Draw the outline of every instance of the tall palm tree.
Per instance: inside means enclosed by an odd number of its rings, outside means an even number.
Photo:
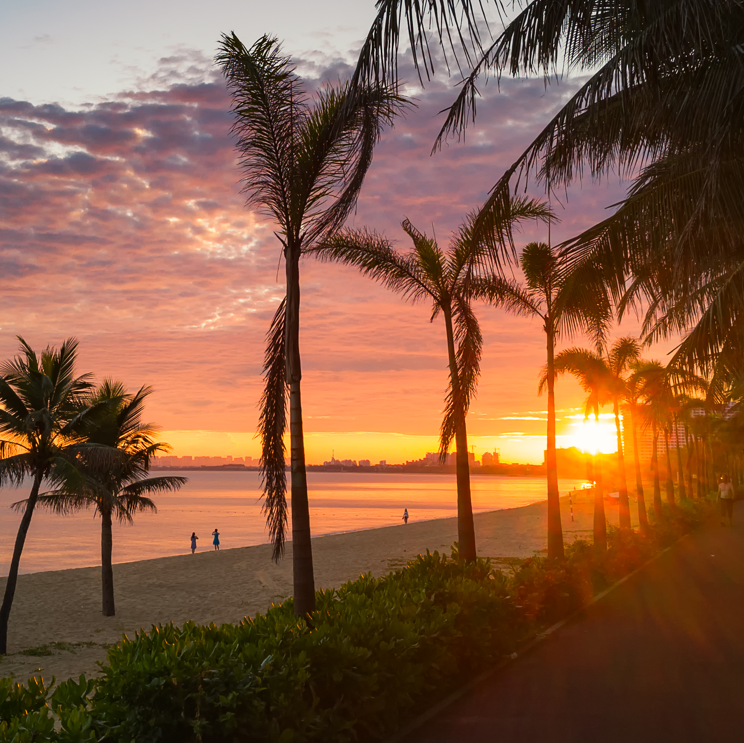
[[[588,78],[498,181],[483,209],[484,217],[508,199],[512,182],[533,175],[548,182],[547,187],[582,179],[587,168],[594,178],[622,171],[635,180],[616,213],[567,243],[571,259],[579,263],[592,257],[604,266],[613,292],[627,304],[645,305],[644,341],[690,331],[675,353],[673,366],[690,367],[734,379],[742,370],[736,355],[744,339],[744,200],[735,196],[744,192],[744,164],[740,156],[744,138],[744,0],[605,0],[525,0],[517,13],[484,50],[477,30],[483,6],[473,0],[379,0],[373,25],[360,52],[355,80],[395,80],[401,29],[406,30],[420,79],[430,76],[433,67],[431,47],[438,42],[447,53],[462,48],[466,64],[479,57],[462,83],[435,146],[451,135],[461,136],[476,112],[479,81],[488,74],[545,75],[546,83],[572,73]]]
[[[600,407],[611,401],[614,390],[612,375],[604,358],[599,354],[580,348],[570,348],[559,353],[555,359],[555,372],[558,377],[568,372],[577,379],[587,395],[585,414],[586,420],[593,411],[596,425],[598,424]],[[593,459],[595,485],[594,490],[594,521],[593,525],[594,545],[598,553],[605,553],[607,546],[603,479],[599,456],[595,453]]]
[[[279,306],[268,334],[264,392],[259,426],[262,443],[262,470],[266,513],[276,561],[283,553],[287,518],[284,432],[286,424],[286,396],[289,387],[294,598],[295,613],[302,617],[315,609],[315,594],[301,403],[301,369],[299,343],[300,282],[299,259],[309,248],[338,231],[355,204],[383,126],[391,122],[404,103],[389,86],[377,84],[350,89],[348,85],[322,89],[311,106],[288,57],[282,56],[278,40],[264,36],[248,50],[235,34],[223,35],[217,59],[232,97],[233,128],[244,174],[243,181],[249,204],[261,209],[278,224],[278,237],[286,267],[286,300]]]
[[[6,655],[8,623],[15,592],[21,556],[42,483],[46,478],[55,477],[74,482],[77,474],[66,455],[69,448],[79,441],[73,431],[87,412],[84,402],[91,386],[87,375],[76,377],[77,341],[71,338],[65,341],[59,349],[48,347],[38,356],[24,339],[19,337],[21,354],[0,366],[0,485],[11,484],[19,486],[30,479],[31,487],[17,534],[0,612],[0,655]]]
[[[607,296],[601,285],[591,281],[591,274],[576,276],[563,271],[559,257],[550,245],[534,242],[525,246],[520,257],[520,264],[526,283],[522,287],[515,281],[496,275],[475,282],[472,290],[474,294],[517,315],[540,318],[546,335],[547,359],[544,377],[548,400],[546,461],[548,517],[548,558],[563,559],[564,549],[560,511],[556,450],[555,371],[554,361],[556,340],[562,335],[570,335],[579,330],[593,334],[596,342],[601,342],[611,317],[611,310]]]
[[[624,400],[632,433],[634,464],[639,522],[640,527],[642,531],[647,531],[649,526],[646,506],[638,444],[638,431],[642,391],[642,379],[634,373],[641,362],[636,361],[630,368],[630,372],[625,381],[625,389]]]
[[[92,507],[101,517],[102,612],[104,616],[115,616],[115,607],[112,556],[113,543],[112,526],[113,520],[130,523],[137,512],[158,510],[149,495],[153,493],[177,491],[187,482],[187,478],[175,476],[148,477],[153,456],[169,450],[167,444],[154,441],[157,430],[152,424],[143,423],[144,403],[153,390],[145,386],[133,394],[127,393],[123,384],[107,380],[96,389],[90,401],[97,411],[80,421],[78,430],[84,441],[76,450],[76,465],[84,480],[72,484],[62,481],[55,490],[39,495],[37,504],[61,515]],[[102,460],[99,453],[103,447],[116,450],[119,456]],[[18,506],[26,505],[26,501],[21,501]]]
[[[647,404],[647,413],[651,420],[654,437],[657,430],[661,431],[664,437],[666,461],[666,482],[665,486],[668,504],[675,505],[675,496],[670,447],[670,435],[673,428],[675,432],[675,443],[679,449],[679,438],[677,434],[677,413],[680,403],[680,396],[687,392],[706,388],[704,380],[688,370],[679,369],[669,365],[665,366],[656,361],[648,361],[636,366],[634,373],[641,381],[642,395]],[[684,488],[680,454],[680,486]]]
[[[453,237],[447,250],[442,252],[436,241],[418,230],[406,219],[401,226],[414,244],[410,252],[402,254],[395,250],[386,238],[366,230],[345,230],[328,239],[314,251],[321,258],[356,266],[365,274],[414,302],[426,300],[432,303],[432,320],[441,313],[446,329],[449,382],[440,434],[440,458],[444,459],[454,438],[456,449],[459,554],[463,560],[470,561],[476,559],[476,550],[469,473],[466,418],[470,403],[476,391],[482,345],[480,329],[470,304],[470,288],[477,279],[473,276],[488,251],[472,230],[472,221],[470,216]],[[514,199],[501,219],[499,228],[506,232],[513,224],[526,219],[548,219],[550,212],[543,204],[529,199]]]
[[[618,470],[620,480],[619,493],[619,520],[620,528],[631,529],[631,522],[627,480],[625,468],[623,440],[620,416],[620,401],[627,398],[627,381],[628,373],[634,363],[639,360],[640,352],[638,341],[630,337],[625,337],[616,340],[612,347],[607,352],[607,363],[611,378],[611,392],[615,425],[616,429]]]

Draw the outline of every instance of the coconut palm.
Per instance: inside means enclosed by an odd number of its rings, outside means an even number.
[[[31,486],[17,534],[0,612],[0,655],[6,655],[8,623],[15,592],[21,556],[42,483],[46,478],[56,477],[73,483],[78,475],[66,454],[79,440],[73,430],[87,412],[84,402],[91,386],[87,375],[76,376],[77,340],[67,339],[59,349],[49,347],[37,355],[24,339],[19,337],[21,354],[0,366],[0,485],[10,484],[19,486],[30,481]]]
[[[627,416],[632,432],[634,466],[636,481],[636,494],[638,509],[639,524],[642,531],[648,531],[648,519],[643,485],[640,459],[638,447],[638,428],[641,416],[640,411],[642,392],[642,379],[635,372],[641,362],[637,360],[630,368],[630,373],[625,380],[624,399]]]
[[[616,212],[566,244],[572,260],[580,263],[592,257],[607,268],[609,284],[624,306],[645,304],[644,341],[690,332],[674,354],[673,366],[692,367],[733,380],[744,366],[736,356],[744,338],[744,168],[740,155],[744,137],[744,0],[657,0],[653,3],[630,0],[532,0],[520,4],[518,13],[482,52],[465,79],[442,127],[436,146],[450,135],[462,136],[466,125],[475,118],[479,83],[486,74],[545,75],[546,82],[569,73],[589,76],[497,183],[483,209],[484,218],[509,198],[512,183],[534,175],[551,186],[581,179],[587,170],[596,178],[620,171],[635,180]],[[433,57],[429,47],[437,42],[447,51],[462,46],[467,63],[480,50],[478,23],[482,6],[472,0],[380,0],[376,18],[359,56],[357,76],[360,81],[396,78],[400,29],[406,29],[420,78],[431,75]]]
[[[112,525],[114,518],[120,522],[132,523],[135,513],[158,510],[149,495],[153,493],[175,491],[187,482],[187,478],[174,476],[149,477],[148,473],[153,457],[170,449],[166,444],[154,441],[157,430],[152,424],[143,423],[144,403],[153,390],[145,386],[133,394],[127,393],[123,384],[106,380],[96,389],[90,401],[97,411],[78,422],[78,431],[86,444],[94,444],[94,448],[82,446],[77,449],[75,464],[84,479],[72,484],[63,481],[55,490],[38,495],[38,505],[61,515],[92,507],[101,518],[102,612],[104,616],[115,616],[115,608],[112,557],[113,542]],[[116,450],[119,456],[102,459],[100,453],[103,447]],[[15,505],[26,506],[24,501]]]
[[[556,340],[563,335],[569,336],[580,330],[593,334],[596,342],[600,342],[606,332],[611,315],[609,300],[601,285],[591,281],[591,272],[581,276],[568,274],[562,270],[560,259],[550,245],[533,242],[525,246],[520,257],[520,264],[525,280],[524,286],[502,276],[490,276],[475,282],[471,290],[473,294],[518,315],[540,318],[546,335],[547,362],[544,374],[544,383],[548,399],[546,460],[548,517],[548,557],[561,560],[564,555],[556,456],[555,376],[554,360]]]
[[[217,58],[232,97],[233,128],[244,174],[243,181],[249,204],[261,209],[278,224],[278,237],[286,267],[286,301],[279,306],[268,334],[264,373],[265,383],[259,427],[262,443],[261,463],[267,519],[276,561],[283,554],[287,516],[285,458],[286,396],[289,387],[294,598],[295,613],[305,616],[315,608],[315,596],[301,404],[301,369],[299,343],[300,282],[299,259],[309,249],[338,230],[354,207],[383,125],[390,124],[404,102],[386,85],[328,87],[319,92],[311,106],[288,57],[282,55],[277,39],[264,36],[248,50],[235,34],[223,36]]]
[[[607,365],[612,378],[612,388],[611,392],[615,425],[616,429],[619,484],[619,520],[620,528],[631,529],[630,509],[625,467],[622,431],[620,416],[620,402],[627,398],[627,378],[632,365],[639,360],[640,352],[638,341],[630,337],[624,337],[616,340],[612,347],[607,352]]]
[[[555,359],[555,372],[557,377],[567,373],[574,376],[587,394],[585,414],[586,420],[593,411],[596,425],[599,423],[599,408],[611,401],[616,391],[613,378],[606,361],[600,354],[582,348],[569,348],[559,353]],[[593,532],[595,549],[603,554],[607,547],[603,480],[599,457],[596,453],[593,458],[594,478],[594,515]]]
[[[649,361],[637,366],[634,371],[641,381],[643,397],[647,404],[647,416],[650,420],[653,432],[660,431],[664,437],[666,461],[666,482],[665,486],[668,504],[675,505],[675,496],[670,447],[671,431],[675,431],[675,443],[679,449],[679,444],[677,412],[680,406],[681,395],[688,391],[696,391],[707,387],[704,380],[689,371],[678,369],[672,366],[665,366],[655,361]],[[679,475],[680,486],[684,488],[680,454],[679,461],[680,468]],[[660,503],[658,507],[660,513]]]
[[[658,456],[657,443],[659,432],[663,434],[666,447],[666,492],[667,500],[670,505],[675,505],[674,489],[671,470],[671,459],[669,449],[669,431],[671,415],[671,409],[674,399],[674,391],[669,369],[657,361],[646,361],[635,368],[634,374],[641,380],[642,390],[641,394],[645,402],[644,414],[647,424],[651,424],[653,440],[652,469],[654,477],[654,506],[657,519],[662,517],[662,511],[660,493],[660,480],[658,468]]]
[[[470,486],[466,418],[470,403],[476,392],[482,345],[482,339],[478,323],[470,304],[469,289],[475,281],[474,274],[487,252],[484,243],[475,237],[470,216],[453,237],[447,250],[443,252],[434,239],[419,231],[406,219],[401,225],[413,244],[412,250],[404,254],[397,252],[386,238],[368,230],[345,230],[327,240],[314,251],[321,258],[356,266],[365,274],[412,301],[430,301],[432,306],[432,320],[441,313],[445,324],[449,370],[449,382],[440,434],[440,456],[443,461],[454,439],[456,448],[459,556],[469,562],[476,558],[476,549]],[[548,219],[550,212],[543,204],[529,199],[514,199],[500,221],[499,229],[508,232],[512,225],[526,219]]]

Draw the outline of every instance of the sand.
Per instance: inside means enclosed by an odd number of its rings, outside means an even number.
[[[292,548],[289,542],[284,559],[278,565],[271,561],[271,547],[266,545],[184,555],[115,565],[116,617],[101,616],[100,569],[93,567],[20,575],[10,621],[9,654],[0,663],[0,676],[23,680],[35,674],[62,679],[81,674],[96,675],[98,662],[105,659],[107,647],[141,628],[167,622],[230,623],[262,611],[292,594]],[[402,566],[426,549],[448,551],[457,538],[457,520],[450,518],[320,537],[313,540],[316,586],[330,589],[370,571],[376,577]],[[532,556],[545,549],[547,504],[543,502],[520,508],[477,514],[475,520],[478,554],[501,561]],[[562,499],[562,516],[566,541],[591,535],[593,511],[589,496],[574,498],[575,522],[571,522],[567,497]],[[617,524],[617,505],[607,502],[608,523]],[[0,578],[0,591],[6,581]]]

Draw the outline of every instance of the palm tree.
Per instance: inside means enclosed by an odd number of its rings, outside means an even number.
[[[555,359],[555,372],[558,377],[568,372],[576,377],[582,387],[587,394],[585,420],[593,411],[597,425],[599,420],[599,408],[611,400],[614,389],[612,375],[604,358],[599,354],[580,348],[570,348],[559,353]],[[595,550],[603,554],[607,547],[603,480],[599,457],[596,452],[593,459],[595,485],[594,490],[594,520],[593,529]]]
[[[413,244],[413,249],[407,254],[398,253],[385,238],[367,230],[345,230],[328,239],[314,251],[320,258],[357,266],[362,272],[413,302],[428,300],[432,305],[432,320],[441,313],[445,324],[449,373],[449,382],[440,434],[440,456],[443,461],[454,438],[456,448],[457,495],[458,501],[458,544],[460,557],[468,562],[476,559],[476,549],[469,475],[466,416],[477,387],[482,341],[479,325],[470,305],[469,289],[476,281],[474,274],[479,262],[485,258],[489,248],[473,232],[470,216],[453,237],[446,252],[441,250],[436,241],[418,230],[406,219],[401,225]],[[550,211],[540,203],[529,199],[514,199],[500,221],[499,230],[508,231],[511,225],[526,219],[548,219]]]
[[[472,288],[473,294],[518,315],[540,318],[542,322],[547,344],[547,364],[543,375],[548,397],[547,440],[546,453],[548,520],[548,558],[563,559],[564,551],[560,507],[556,453],[555,378],[554,362],[556,341],[562,333],[570,335],[580,329],[593,333],[597,342],[604,336],[611,314],[608,298],[602,288],[589,280],[590,275],[580,276],[568,274],[562,268],[559,258],[550,245],[533,242],[525,246],[520,257],[520,263],[525,279],[524,288],[516,282],[497,275],[476,282]]]
[[[572,72],[588,78],[498,181],[483,209],[484,217],[508,200],[512,181],[534,175],[548,187],[582,179],[587,168],[594,178],[620,171],[635,178],[626,198],[612,215],[567,243],[571,261],[596,260],[606,268],[608,282],[624,306],[645,304],[644,342],[691,331],[677,349],[671,365],[696,369],[732,380],[742,371],[737,359],[744,333],[744,201],[732,195],[744,193],[744,164],[740,156],[744,135],[743,0],[657,0],[653,3],[618,0],[598,4],[592,0],[533,0],[520,4],[520,10],[484,50],[477,30],[483,7],[473,0],[379,0],[375,20],[360,53],[355,80],[395,80],[401,30],[406,28],[419,78],[429,77],[434,65],[430,46],[438,41],[446,53],[461,48],[466,64],[478,56],[448,113],[435,147],[451,135],[462,136],[466,125],[475,118],[479,80],[488,74],[545,75],[546,82]]]
[[[639,520],[639,524],[642,531],[648,531],[648,521],[638,445],[638,426],[639,422],[642,391],[642,380],[635,372],[641,362],[636,362],[629,367],[631,372],[625,380],[625,388],[624,399],[632,432],[634,463]]]
[[[652,469],[654,477],[654,506],[657,519],[661,518],[662,514],[660,491],[660,481],[658,469],[658,454],[657,443],[659,431],[663,433],[666,446],[667,473],[666,482],[666,490],[667,500],[670,505],[675,504],[674,489],[671,472],[671,460],[669,450],[669,437],[668,433],[671,407],[674,399],[674,393],[668,368],[657,361],[646,361],[636,367],[634,374],[641,380],[642,389],[641,393],[645,401],[644,411],[647,422],[651,425],[653,438]]]
[[[625,337],[617,340],[608,351],[606,360],[611,377],[611,392],[616,432],[617,446],[618,473],[620,478],[619,495],[619,520],[620,528],[631,529],[631,523],[629,499],[624,457],[624,452],[620,414],[620,402],[627,397],[627,380],[628,372],[633,364],[638,361],[640,353],[638,341],[630,337]]]
[[[157,430],[153,425],[142,422],[145,400],[153,392],[151,388],[143,387],[134,394],[127,394],[123,384],[107,380],[102,383],[92,396],[91,403],[97,411],[79,422],[79,432],[83,438],[83,444],[77,448],[76,463],[85,480],[73,486],[63,481],[55,490],[39,495],[37,504],[62,515],[91,507],[101,516],[102,610],[103,616],[115,616],[115,610],[112,553],[113,540],[112,527],[113,520],[131,523],[136,512],[157,511],[155,503],[147,496],[152,493],[176,491],[187,482],[187,478],[174,476],[148,477],[152,457],[169,449],[167,445],[153,440]],[[116,450],[119,456],[112,460],[109,456],[103,462],[99,454],[103,447]]]
[[[314,610],[315,595],[301,403],[299,333],[300,288],[299,261],[304,252],[339,229],[354,206],[384,124],[390,124],[404,102],[386,85],[328,87],[320,92],[311,107],[288,57],[282,56],[277,40],[264,36],[248,50],[235,34],[223,36],[217,58],[232,97],[233,128],[244,174],[243,182],[249,203],[260,208],[280,226],[276,233],[286,265],[286,300],[279,306],[269,331],[264,372],[265,384],[259,427],[262,441],[262,471],[266,513],[276,561],[283,554],[287,516],[284,431],[286,426],[286,396],[289,387],[294,598],[295,613],[303,617]]]
[[[78,342],[74,339],[67,339],[59,349],[48,347],[38,356],[20,336],[20,355],[0,366],[0,474],[0,485],[11,483],[18,486],[30,479],[31,487],[17,534],[0,612],[0,655],[7,654],[7,635],[9,618],[16,587],[21,556],[42,483],[46,478],[55,477],[72,482],[78,475],[66,456],[68,448],[78,442],[73,430],[87,412],[84,402],[91,386],[87,376],[75,376]]]
[[[675,443],[679,449],[679,438],[677,434],[677,412],[682,394],[687,391],[698,390],[706,386],[704,380],[691,372],[670,366],[664,366],[656,361],[648,361],[636,366],[634,373],[641,381],[641,393],[647,404],[647,413],[651,421],[654,438],[654,448],[656,444],[656,431],[660,429],[664,437],[666,461],[666,482],[665,486],[668,504],[675,505],[675,497],[670,448],[670,435],[673,426],[675,431]],[[681,454],[678,453],[680,468],[679,476],[682,494],[684,492],[683,475],[681,464]],[[657,511],[661,511],[659,503]],[[659,478],[657,471],[654,476]],[[657,482],[655,478],[655,490]]]

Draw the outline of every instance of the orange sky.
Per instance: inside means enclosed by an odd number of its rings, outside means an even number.
[[[196,53],[186,81],[165,59],[151,90],[121,93],[80,108],[0,99],[0,290],[4,299],[0,325],[0,359],[16,351],[18,333],[40,348],[75,334],[81,342],[81,370],[155,388],[148,413],[178,454],[259,456],[255,435],[264,335],[282,291],[279,248],[270,223],[245,209],[229,131],[228,101],[222,83]],[[302,265],[302,315],[303,399],[308,462],[320,462],[330,457],[401,461],[435,450],[447,373],[444,332],[440,322],[429,323],[429,306],[412,306],[348,268],[306,261]],[[453,99],[450,85],[438,81],[417,94],[419,107],[382,138],[352,223],[376,228],[407,248],[399,221],[405,217],[444,242],[463,216],[483,200],[491,186],[578,82],[545,90],[542,81],[506,80],[478,108],[478,123],[464,144],[452,143],[433,157],[428,154],[439,124],[437,113]],[[544,336],[538,324],[488,307],[478,309],[485,341],[480,388],[468,420],[475,455],[498,448],[504,461],[542,462],[545,399],[537,396],[537,378],[544,361]],[[571,189],[553,238],[567,237],[597,220],[623,195],[623,183],[613,181]],[[571,445],[586,439],[570,416],[581,412],[583,394],[568,378],[557,384],[559,445]],[[311,86],[347,75],[350,69],[334,58],[322,63],[313,61]],[[545,239],[544,231],[529,227],[520,239]],[[636,320],[617,333],[637,333]]]

